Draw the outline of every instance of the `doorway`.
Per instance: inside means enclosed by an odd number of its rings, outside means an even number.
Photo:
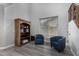
[[[45,38],[48,39],[51,37],[59,35],[58,34],[58,16],[52,16],[54,17],[50,17],[40,18],[40,31],[39,32],[44,35]],[[50,40],[45,40],[48,41]]]

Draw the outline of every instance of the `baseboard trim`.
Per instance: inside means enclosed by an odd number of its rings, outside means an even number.
[[[77,56],[77,54],[73,51],[71,46],[70,41],[66,44],[69,46],[70,50],[73,55],[73,56]]]
[[[1,47],[0,46],[0,50],[9,48],[10,47],[14,46],[14,44],[12,44],[7,46]]]
[[[71,48],[70,47],[71,53],[75,56],[77,56]]]

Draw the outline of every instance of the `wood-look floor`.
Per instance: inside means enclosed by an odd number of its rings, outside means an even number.
[[[44,45],[35,45],[34,42],[30,42],[32,43],[29,43],[21,47],[13,47],[15,46],[2,50],[0,50],[0,56],[73,56],[69,48],[67,47],[66,47],[65,51],[60,53],[58,52],[53,48],[51,48],[49,43],[45,43]]]

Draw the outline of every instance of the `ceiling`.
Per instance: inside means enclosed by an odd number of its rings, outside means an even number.
[[[6,7],[12,5],[14,3],[0,3],[0,6],[2,6]]]

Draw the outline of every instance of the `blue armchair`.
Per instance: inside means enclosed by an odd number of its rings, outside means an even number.
[[[40,34],[37,34],[35,38],[35,44],[44,44],[44,36]]]
[[[60,52],[64,50],[65,48],[65,40],[66,38],[62,36],[53,36],[55,37],[51,37],[50,40],[51,47],[53,47],[58,51]]]

